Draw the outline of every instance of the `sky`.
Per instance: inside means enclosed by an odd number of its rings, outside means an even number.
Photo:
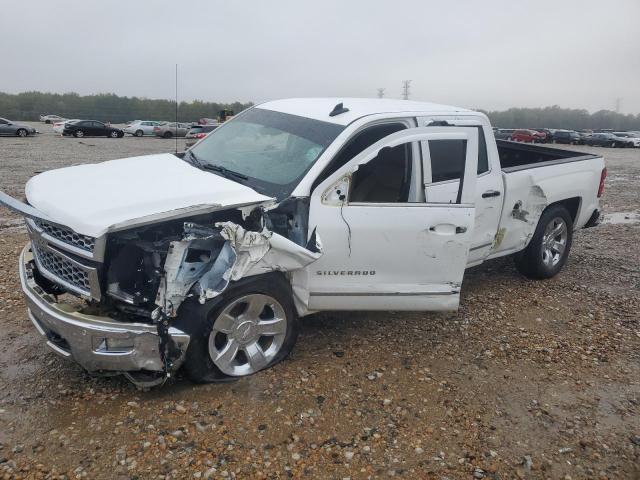
[[[640,0],[448,0],[320,0],[209,0],[205,1],[123,0],[30,0],[26,2],[3,2],[0,12],[0,91],[14,93],[30,90],[53,92],[104,93],[152,98],[174,98],[175,64],[179,65],[179,99],[186,100],[261,102],[277,98],[319,96],[374,97],[384,87],[386,97],[401,98],[403,80],[411,79],[410,99],[492,110],[555,105],[592,111],[618,108],[623,113],[640,113]]]

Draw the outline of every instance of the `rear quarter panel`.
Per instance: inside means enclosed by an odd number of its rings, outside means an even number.
[[[489,259],[516,252],[525,248],[533,235],[539,219],[547,206],[568,199],[579,198],[578,208],[574,224],[574,230],[581,228],[586,224],[595,209],[599,209],[599,200],[597,194],[602,170],[605,166],[603,157],[594,157],[583,160],[578,160],[511,171],[502,171],[505,188],[505,201],[499,227]]]

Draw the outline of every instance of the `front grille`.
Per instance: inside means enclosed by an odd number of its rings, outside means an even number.
[[[76,233],[76,232],[68,228],[56,225],[36,218],[35,222],[38,228],[54,238],[68,244],[89,252],[93,252],[95,245],[95,238]]]
[[[90,267],[83,268],[76,262],[72,261],[48,246],[38,239],[33,239],[32,244],[33,252],[36,258],[36,262],[42,274],[46,276],[52,276],[51,280],[59,280],[61,284],[87,296],[91,296],[91,288]]]

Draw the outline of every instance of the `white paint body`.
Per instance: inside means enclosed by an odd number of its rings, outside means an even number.
[[[328,146],[295,188],[291,197],[310,197],[308,236],[315,230],[322,243],[322,256],[287,263],[286,250],[299,257],[301,247],[285,239],[274,264],[268,265],[269,255],[247,275],[255,275],[275,269],[288,270],[299,313],[341,309],[366,310],[394,309],[413,310],[449,310],[458,308],[460,287],[466,267],[525,248],[535,228],[538,216],[532,215],[528,222],[514,218],[511,213],[518,200],[526,205],[547,205],[567,198],[580,198],[574,224],[575,229],[583,227],[598,207],[597,191],[604,162],[601,157],[508,172],[502,170],[491,125],[484,114],[454,107],[417,102],[361,99],[293,99],[270,102],[256,107],[335,123],[345,127],[335,140]],[[30,180],[25,190],[31,206],[81,234],[98,237],[114,230],[210,211],[256,205],[267,205],[274,200],[238,183],[198,169],[167,153],[67,168],[43,173]],[[348,187],[350,175],[373,158],[381,148],[407,143],[413,148],[418,195],[424,200],[410,203],[350,203],[339,199],[338,189]],[[428,140],[459,139],[467,140],[466,161],[460,202],[448,204],[458,194],[459,180],[434,184],[424,161],[429,158]],[[372,123],[405,122],[410,128],[391,135],[362,152],[319,184],[314,182],[349,139]],[[477,176],[478,145],[481,133],[486,143],[489,170]],[[328,114],[341,101],[350,111],[330,118]],[[428,127],[433,122],[447,122],[447,127]],[[488,192],[497,192],[493,197],[482,196]],[[531,194],[542,190],[541,198]]]

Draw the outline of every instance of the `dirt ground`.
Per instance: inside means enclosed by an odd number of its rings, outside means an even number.
[[[640,214],[640,149],[571,148],[605,155],[610,173],[603,205],[613,222],[576,233],[569,262],[561,274],[548,281],[529,281],[517,273],[510,258],[490,262],[466,272],[461,310],[450,314],[385,312],[320,314],[305,318],[297,346],[289,359],[271,369],[231,383],[201,386],[179,377],[163,387],[142,393],[121,378],[94,378],[48,350],[27,318],[17,275],[17,259],[27,237],[20,220],[0,208],[0,478],[161,479],[206,478],[426,478],[441,479],[582,478],[640,479],[640,224],[632,214]],[[85,139],[61,138],[45,132],[37,138],[0,138],[0,189],[21,197],[25,181],[37,172],[66,165],[173,150],[174,142],[155,138]],[[40,131],[49,132],[51,127],[39,124]]]

